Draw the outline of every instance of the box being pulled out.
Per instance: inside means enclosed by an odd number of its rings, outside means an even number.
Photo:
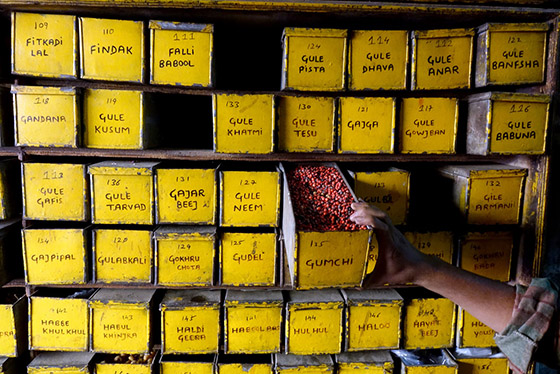
[[[355,287],[361,285],[366,269],[369,242],[372,232],[352,223],[348,218],[353,211],[349,205],[357,199],[336,164],[306,164],[282,168],[285,175],[283,193],[283,218],[282,223],[288,266],[293,286],[298,289],[313,289],[333,287]]]

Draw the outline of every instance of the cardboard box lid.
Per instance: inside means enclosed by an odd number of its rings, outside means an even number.
[[[88,365],[94,356],[95,352],[44,352],[39,354],[36,358],[34,358],[28,366],[32,368],[49,367],[55,367],[59,368],[66,367],[82,367]]]
[[[300,366],[308,367],[311,366],[320,366],[324,365],[329,366],[333,366],[333,361],[331,355],[321,354],[323,355],[306,355],[284,354],[276,354],[275,357],[276,367],[281,369],[292,368]]]
[[[487,31],[512,32],[523,31],[521,32],[534,31],[548,31],[550,27],[547,23],[485,23],[477,28],[477,33],[481,33]]]
[[[259,303],[271,305],[283,305],[283,297],[281,291],[257,290],[227,290],[225,298],[225,305],[228,306],[251,303]]]
[[[346,352],[339,354],[335,355],[335,359],[337,363],[346,363],[350,364],[357,363],[372,364],[376,364],[388,362],[393,363],[393,360],[389,352],[385,350],[381,350],[379,351],[350,352]]]
[[[95,302],[104,304],[111,303],[116,303],[138,305],[147,307],[151,301],[156,291],[155,289],[114,289],[104,288],[99,290],[91,297],[90,302]]]
[[[469,29],[465,28],[461,29],[448,29],[426,30],[416,30],[411,32],[412,38],[438,38],[455,37],[470,36],[474,36],[474,29],[468,28]]]
[[[211,33],[215,30],[213,24],[205,24],[191,23],[177,22],[163,21],[149,20],[149,28],[157,30],[168,30],[185,31],[198,32]]]
[[[195,236],[198,234],[201,236],[209,236],[207,237],[215,236],[217,228],[214,226],[160,226],[154,233],[154,238],[159,239],[170,239],[179,238],[182,236],[188,236],[192,235]]]
[[[91,174],[114,175],[145,175],[149,176],[153,174],[153,168],[160,162],[146,162],[124,161],[105,161],[97,163],[88,166],[88,173]]]
[[[378,303],[396,301],[402,301],[403,299],[401,295],[397,291],[393,289],[360,290],[352,289],[344,289],[340,291],[348,303],[362,302]]]
[[[199,307],[220,305],[222,299],[220,290],[167,290],[160,304],[160,310],[167,309],[181,309],[185,307]]]
[[[324,290],[313,290],[293,291],[289,291],[289,299],[288,304],[301,303],[339,303],[343,306],[343,298],[338,289],[326,289]]]

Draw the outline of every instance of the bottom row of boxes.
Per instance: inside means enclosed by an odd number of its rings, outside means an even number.
[[[395,372],[403,374],[419,374],[428,372],[432,374],[507,374],[509,370],[507,359],[501,354],[488,349],[458,350],[450,352],[446,350],[409,351],[398,350],[394,351],[375,351],[344,353],[333,356],[329,355],[310,355],[306,356],[286,354],[260,355],[201,355],[159,356],[159,351],[145,359],[141,358],[140,362],[135,362],[135,357],[110,356],[86,352],[49,352],[39,354],[27,367],[27,374],[49,374],[61,372],[68,374],[81,374],[94,372],[98,374],[115,373],[149,374],[158,372],[162,374],[174,373],[225,374],[288,374],[292,373],[307,374],[391,374]],[[13,374],[17,373],[10,359],[0,359],[0,373]]]
[[[89,351],[104,353],[145,354],[160,341],[157,335],[161,333],[161,354],[202,354],[223,352],[228,354],[245,353],[335,354],[343,352],[388,349],[416,349],[482,347],[492,347],[494,331],[459,308],[458,318],[454,302],[431,295],[419,297],[415,288],[413,297],[407,297],[406,290],[402,290],[404,298],[393,289],[368,290],[338,289],[283,292],[279,290],[227,290],[224,297],[221,290],[168,290],[163,294],[154,289],[102,289],[96,290],[41,289],[28,298],[22,297],[12,304],[0,306],[0,356],[16,356],[25,350],[26,340],[29,349],[41,351]],[[158,305],[160,314],[154,310]]]

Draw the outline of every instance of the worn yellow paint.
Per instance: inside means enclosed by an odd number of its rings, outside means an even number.
[[[235,226],[240,227],[245,226],[254,227],[258,226],[277,227],[279,218],[280,190],[280,173],[277,171],[222,171],[220,181],[220,226]]]
[[[216,198],[217,194],[216,175],[216,169],[158,169],[156,172],[156,222],[160,224],[163,223],[177,223],[214,225],[216,220],[216,211],[217,207]]]
[[[16,331],[15,310],[13,304],[0,304],[0,355],[6,357],[16,357],[18,353],[17,340],[17,334],[24,333]]]
[[[275,120],[274,97],[269,94],[247,94],[243,95],[229,94],[213,94],[214,151],[220,153],[236,153],[265,154],[272,153],[274,148],[274,136]]]
[[[375,302],[355,302],[347,306],[347,339],[348,351],[358,351],[384,349],[395,349],[399,347],[400,335],[400,321],[402,304],[402,300],[396,301],[383,300]]]
[[[157,284],[169,286],[183,286],[187,285],[198,286],[212,286],[215,252],[215,235],[203,234],[195,232],[191,234],[178,232],[160,236],[156,234],[156,245],[157,261],[156,265],[157,279]]]
[[[293,368],[277,368],[276,371],[279,374],[322,374],[333,373],[333,368],[326,365],[316,365],[312,366],[300,366]]]
[[[142,21],[135,21],[79,17],[80,31],[81,71],[80,78],[117,81],[142,82],[145,68],[144,57],[144,25]]]
[[[87,167],[91,178],[92,223],[115,224],[153,224],[154,220],[153,208],[154,198],[153,167],[158,163],[148,162],[141,163],[127,162],[103,162]]]
[[[122,374],[151,374],[152,372],[150,364],[140,364],[108,363],[95,363],[95,374],[113,374],[117,373]]]
[[[447,366],[443,365],[431,364],[432,365],[412,366],[405,366],[404,371],[403,369],[403,374],[457,374],[457,366]]]
[[[221,285],[242,286],[274,286],[276,277],[277,239],[275,233],[253,233],[231,232],[224,232],[221,238],[220,245],[220,259]]]
[[[372,273],[375,267],[378,258],[378,254],[379,248],[377,239],[375,235],[376,234],[372,234],[370,242],[368,248],[368,254],[367,265],[366,274],[368,274]]]
[[[393,372],[394,366],[392,362],[386,362],[382,364],[376,365],[367,363],[355,362],[349,363],[338,363],[337,369],[337,373],[342,374],[388,374]]]
[[[459,307],[459,311],[457,325],[457,347],[460,348],[475,347],[480,348],[493,347],[497,346],[493,338],[496,332],[492,329],[478,320],[465,310]]]
[[[88,254],[86,235],[84,229],[48,229],[22,229],[22,246],[24,254],[25,280],[27,284],[86,284],[88,268],[86,259]]]
[[[477,68],[486,73],[485,84],[495,84],[500,85],[513,84],[539,83],[544,82],[547,51],[547,33],[549,26],[544,23],[514,23],[510,24],[488,24],[482,27],[479,33],[480,47],[484,53],[479,52],[480,58],[486,59],[478,61]],[[483,78],[477,76],[477,80]]]
[[[412,299],[405,307],[403,329],[403,349],[448,348],[453,346],[456,315],[455,304],[448,299],[442,298],[426,298],[422,299]]]
[[[471,88],[471,68],[472,64],[474,29],[448,29],[443,30],[413,31],[412,36],[413,49],[412,76],[412,89],[446,89]]]
[[[157,21],[150,21],[150,44],[151,48],[150,59],[150,83],[167,85],[211,87],[213,83],[212,59],[213,55],[213,25]]]
[[[512,232],[470,232],[461,241],[460,264],[461,268],[489,278],[504,281],[509,281],[513,247],[514,243]]]
[[[68,367],[39,367],[35,368],[29,367],[27,369],[27,374],[84,374],[89,373],[89,369],[86,367],[82,367],[70,366]]]
[[[187,307],[177,310],[172,310],[162,306],[162,339],[163,353],[186,353],[190,354],[199,353],[217,353],[219,349],[220,325],[220,305],[212,305],[196,307]]]
[[[343,333],[342,321],[343,315],[343,302],[308,302],[306,303],[296,303],[288,304],[287,311],[286,331],[287,341],[287,353],[307,355],[314,354],[335,354],[341,352],[341,345]]]
[[[213,363],[197,362],[191,362],[184,360],[186,361],[161,361],[161,374],[188,373],[207,374],[214,374],[214,367]]]
[[[345,88],[347,30],[331,29],[289,28],[285,28],[283,36],[282,79],[282,89],[306,90],[315,91],[339,91]]]
[[[366,230],[349,232],[297,232],[297,238],[296,271],[297,289],[325,288],[338,287],[356,287],[361,285],[364,275],[368,253],[368,246],[370,231]],[[340,248],[346,248],[341,254]]]
[[[434,256],[446,262],[451,264],[453,260],[454,244],[453,233],[445,231],[446,232],[405,232],[404,235],[413,245],[423,253]]]
[[[498,94],[491,97],[491,103],[490,120],[488,125],[491,129],[490,146],[490,153],[507,154],[541,154],[545,152],[546,140],[549,117],[550,96],[546,95],[517,94]]]
[[[148,230],[108,229],[95,229],[93,233],[94,271],[94,278],[97,282],[110,283],[151,283],[152,279],[152,265],[153,259],[152,238],[152,232]]]
[[[69,15],[25,13],[13,12],[12,17],[12,73],[44,77],[63,78],[77,78],[77,41],[76,16]],[[47,39],[47,43],[40,42]]]
[[[349,97],[340,97],[338,135],[339,139],[339,153],[394,153],[396,109],[396,98],[365,97],[361,98]]]
[[[506,374],[510,372],[507,358],[503,357],[474,357],[470,358],[464,357],[460,357],[456,359],[458,366],[458,374]]]
[[[225,332],[225,353],[273,353],[280,352],[281,346],[282,306],[279,302],[267,302],[241,303],[233,301],[225,301],[226,317],[224,330]]]
[[[86,221],[89,215],[87,209],[89,199],[88,195],[87,180],[85,174],[85,166],[81,164],[23,163],[22,167],[23,179],[23,198],[24,202],[23,217],[27,219],[44,220]]]
[[[80,140],[80,115],[78,110],[76,89],[67,87],[63,88],[49,87],[14,86],[11,91],[14,97],[15,140],[16,146],[37,146],[60,147],[78,147]]]
[[[89,317],[87,300],[82,298],[67,298],[51,297],[31,296],[29,304],[29,348],[35,350],[60,351],[87,351],[89,342]]]
[[[372,204],[386,212],[390,216],[392,223],[398,225],[405,224],[407,220],[409,204],[410,180],[410,172],[402,170],[388,170],[390,171],[367,172],[354,172],[354,190],[357,197],[368,203]]]
[[[508,169],[504,170],[494,170],[482,171],[471,175],[468,188],[468,200],[466,213],[468,224],[517,224],[519,221],[522,193],[524,185],[526,170],[522,169]]]
[[[334,152],[334,147],[335,127],[334,123],[335,119],[335,98],[324,97],[285,96],[279,98],[278,111],[278,148],[280,151],[293,152]]]
[[[400,152],[412,154],[426,153],[435,154],[454,154],[456,140],[458,120],[458,99],[452,98],[424,97],[426,98],[404,98],[402,101],[400,135]]]
[[[131,149],[144,149],[144,138],[146,132],[144,114],[144,93],[140,91],[126,90],[86,89],[84,93],[84,121],[85,127],[84,146],[90,148]]]
[[[149,342],[151,324],[149,310],[147,305],[137,304],[126,304],[118,302],[112,302],[90,301],[91,329],[91,350],[96,352],[113,353],[143,353],[149,350]]]
[[[271,364],[259,364],[257,363],[253,364],[223,363],[219,365],[218,374],[273,374],[273,370]]]
[[[348,85],[350,90],[402,90],[406,89],[408,58],[408,31],[404,30],[351,30],[350,39],[348,68],[349,72]]]

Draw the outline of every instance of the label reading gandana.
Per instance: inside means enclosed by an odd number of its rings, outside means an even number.
[[[455,153],[455,145],[457,125],[458,107],[458,100],[454,98],[406,98],[402,100],[400,146],[402,153],[417,153],[450,154]]]
[[[55,15],[24,13],[13,13],[12,17],[13,27],[13,71],[18,74],[25,74],[48,77],[69,78],[75,78],[77,74],[76,69],[76,17],[67,15]]]
[[[323,97],[308,97],[286,96],[280,98],[279,105],[279,117],[278,121],[279,133],[279,150],[290,152],[332,152],[334,149],[334,99]]]
[[[272,286],[275,284],[276,266],[276,233],[244,233],[224,232],[220,243],[221,255],[221,285],[246,286],[258,285],[267,286]]]
[[[272,153],[273,147],[274,112],[273,95],[259,94],[247,95],[236,95],[220,94],[213,97],[214,115],[214,151],[221,153],[240,153],[261,154]]]
[[[220,312],[218,307],[187,307],[181,310],[166,310],[163,312],[163,337],[164,353],[211,353],[218,352],[219,348],[220,324]]]
[[[86,203],[87,191],[84,165],[74,164],[55,164],[33,163],[23,163],[24,177],[24,218],[40,220],[55,220],[84,221],[86,217]]]
[[[65,299],[44,297],[31,297],[30,306],[31,304],[30,339],[30,349],[45,350],[80,351],[87,351],[89,334],[88,326],[89,318],[87,300],[78,298],[74,299],[70,298]]]
[[[134,149],[139,149],[142,147],[141,136],[143,129],[143,93],[139,91],[105,90],[100,89],[86,89],[84,97],[85,146],[91,148]]]
[[[158,169],[156,179],[157,187],[157,223],[186,223],[207,224],[211,225],[215,223],[216,199],[216,178],[214,169]]]
[[[24,249],[26,274],[26,282],[30,284],[84,284],[86,280],[87,265],[86,260],[86,239],[83,230],[79,229],[24,229],[22,232]]]
[[[339,123],[339,153],[394,153],[394,130],[395,124],[396,102],[395,98],[358,98],[345,97],[340,98]]]
[[[349,88],[353,90],[400,89],[405,89],[406,85],[406,70],[408,59],[408,32],[403,30],[394,30],[380,31],[376,30],[374,31],[353,31],[350,41],[350,61]]]
[[[94,231],[95,271],[95,277],[96,281],[109,283],[115,282],[132,283],[136,282],[145,283],[151,282],[152,255],[152,250],[151,231],[145,230],[118,230],[98,229]]]
[[[144,69],[144,44],[143,21],[133,21],[87,18],[80,18],[81,38],[82,78],[119,81],[142,82]]]

